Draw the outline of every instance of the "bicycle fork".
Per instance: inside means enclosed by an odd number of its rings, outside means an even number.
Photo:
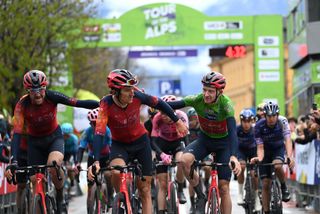
[[[126,205],[128,212],[128,214],[132,214],[132,210],[129,196],[128,192],[127,183],[127,179],[130,179],[130,175],[128,173],[124,172],[120,172],[120,188],[119,192],[122,192],[124,194],[126,202],[126,203],[125,207]]]
[[[45,196],[44,191],[45,193],[44,186],[44,182],[43,182],[45,179],[45,175],[41,173],[36,173],[35,176],[36,177],[35,192],[34,197],[36,197],[36,195],[40,195],[41,199],[42,206],[44,210],[44,214],[47,214],[47,209],[46,205]]]

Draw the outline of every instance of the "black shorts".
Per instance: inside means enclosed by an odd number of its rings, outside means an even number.
[[[174,157],[178,151],[183,151],[184,147],[182,140],[174,141],[168,141],[161,138],[157,138],[156,143],[161,150],[165,153],[173,156]],[[156,167],[156,172],[157,174],[162,173],[166,173],[168,167],[164,165],[161,165]],[[157,155],[157,160],[161,161],[161,159],[159,155]]]
[[[271,163],[275,160],[279,160],[282,162],[286,161],[285,160],[284,154],[285,156],[285,146],[283,143],[281,146],[277,148],[273,148],[264,146],[264,158],[262,162],[263,163]],[[259,166],[259,171],[261,179],[266,178],[271,178],[271,166]]]
[[[229,163],[231,155],[231,148],[230,150],[231,141],[229,137],[222,138],[218,139],[211,138],[203,133],[201,132],[199,135],[198,139],[193,142],[186,147],[184,151],[184,153],[190,153],[194,155],[196,160],[202,160],[206,157],[211,153],[214,152],[215,154],[215,161],[221,163]],[[227,166],[218,166],[218,179],[221,179],[230,181],[231,175],[231,171],[229,167]]]
[[[107,157],[103,157],[99,159],[99,162],[100,168],[104,168],[107,167],[108,163],[109,165],[109,156],[105,156]],[[87,164],[87,168],[88,168],[95,162],[93,157],[92,156],[88,156]],[[94,183],[94,181],[91,181],[87,179],[88,186],[92,186]]]
[[[146,133],[143,136],[142,136],[138,139],[128,144],[129,143],[123,143],[116,141],[113,140],[112,143],[110,155],[110,162],[114,159],[119,158],[124,160],[127,165],[130,160],[137,159],[142,166],[142,174],[145,176],[151,176],[152,174],[152,161],[151,148],[149,138]]]
[[[40,137],[28,136],[28,165],[40,165],[47,164],[48,157],[51,152],[57,151],[63,154],[64,154],[64,141],[60,126],[58,126],[58,128],[51,134],[47,136]]]
[[[241,160],[246,162],[248,160],[249,162],[252,158],[257,156],[257,149],[256,147],[250,148],[242,148],[240,147],[238,151],[238,160],[241,161]]]

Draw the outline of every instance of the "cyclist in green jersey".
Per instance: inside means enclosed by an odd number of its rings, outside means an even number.
[[[237,147],[236,122],[234,116],[234,110],[230,98],[223,94],[224,89],[226,84],[225,77],[220,73],[212,71],[203,76],[202,81],[203,86],[201,94],[186,97],[179,101],[169,102],[169,105],[175,109],[182,108],[188,106],[193,107],[197,112],[200,124],[200,133],[198,139],[187,146],[181,158],[185,175],[189,182],[194,187],[198,200],[196,206],[197,213],[205,213],[205,207],[206,199],[202,189],[202,185],[199,181],[199,176],[195,171],[193,178],[190,178],[190,172],[192,164],[196,160],[201,160],[214,151],[215,155],[215,161],[224,163],[234,161],[235,163],[234,173],[239,175],[241,171],[241,167],[237,157]],[[231,214],[231,209],[232,205],[229,190],[229,183],[231,176],[231,168],[222,166],[218,168],[218,183],[221,200],[221,209],[223,214]]]

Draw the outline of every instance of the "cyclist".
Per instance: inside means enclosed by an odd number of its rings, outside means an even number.
[[[93,145],[94,131],[96,126],[96,122],[98,115],[99,108],[88,111],[87,117],[90,123],[90,127],[85,130],[81,136],[80,141],[78,152],[78,156],[76,164],[75,170],[77,174],[79,173],[78,168],[82,162],[84,150],[88,150],[88,154],[87,167],[91,166],[94,162],[93,153]],[[107,162],[108,164],[111,142],[111,131],[107,126],[106,131],[104,137],[103,144],[102,148],[100,152],[100,157],[99,162],[101,167],[107,167]],[[106,171],[104,175],[107,183],[108,191],[108,206],[111,207],[111,201],[113,192],[113,189],[111,183],[111,174]],[[88,186],[87,205],[87,212],[89,213],[90,204],[93,204],[91,193],[91,189],[94,183],[88,180],[87,182]]]
[[[264,107],[265,103],[264,102],[260,103],[257,107],[256,112],[256,122],[257,122],[261,119],[265,118],[264,111]]]
[[[244,174],[245,169],[247,160],[251,160],[254,157],[256,157],[256,143],[254,137],[254,132],[253,125],[255,118],[253,112],[249,109],[243,109],[240,113],[240,124],[237,128],[237,134],[239,146],[238,151],[238,158],[241,164],[242,169],[240,174],[238,177],[238,196],[237,203],[240,205],[244,204],[243,196]],[[254,176],[254,180],[253,185],[255,192],[255,210],[257,211],[261,210],[261,206],[259,197],[258,192],[258,178]]]
[[[74,186],[74,182],[75,174],[72,167],[73,163],[75,163],[77,158],[78,144],[79,140],[77,136],[74,133],[74,129],[72,124],[70,123],[64,123],[62,124],[61,125],[61,130],[63,135],[64,141],[64,164],[66,168],[68,177],[70,180],[70,184],[67,190],[68,196],[70,196],[70,191],[73,186]]]
[[[148,116],[149,116],[148,120],[144,122],[144,126],[148,132],[149,134],[149,136],[151,136],[152,128],[152,121],[154,117],[158,112],[158,110],[154,108],[150,107],[148,107]]]
[[[175,109],[191,106],[196,110],[199,119],[201,132],[197,140],[187,146],[181,158],[183,165],[184,173],[190,183],[194,188],[197,195],[197,212],[201,213],[205,213],[205,205],[206,199],[202,189],[202,185],[199,181],[199,176],[195,171],[193,179],[189,177],[191,166],[195,160],[201,160],[212,152],[216,152],[216,161],[224,163],[230,161],[234,161],[235,163],[234,173],[238,175],[241,171],[241,167],[238,161],[237,156],[236,122],[234,116],[234,110],[230,98],[223,94],[223,90],[226,85],[225,77],[220,73],[211,71],[203,76],[202,81],[203,86],[201,94],[186,97],[180,101],[168,102]],[[231,176],[231,170],[227,167],[218,167],[219,184],[218,184],[221,197],[221,208],[224,213],[231,214],[231,199],[229,191],[229,183]]]
[[[151,140],[152,145],[157,155],[157,159],[162,161],[166,164],[170,164],[172,160],[172,156],[174,156],[176,161],[180,161],[180,157],[184,148],[183,139],[185,136],[179,136],[176,130],[176,126],[173,122],[167,115],[160,111],[160,112],[155,115],[152,122],[153,123],[153,127],[151,135],[152,139]],[[156,167],[157,176],[159,185],[158,198],[158,213],[160,214],[165,213],[165,199],[167,191],[167,166],[163,165]],[[184,182],[184,177],[182,169],[180,164],[178,164],[177,167],[176,182],[178,186],[177,195],[180,203],[182,204],[186,203],[186,198],[183,192]],[[177,109],[176,112],[177,116],[188,126],[188,119],[186,113]],[[173,95],[167,95],[162,97],[162,100],[166,102],[171,101],[175,101],[176,97]]]
[[[46,76],[42,71],[36,70],[31,70],[24,75],[23,84],[28,93],[22,97],[16,105],[14,113],[14,132],[12,146],[12,154],[11,163],[6,174],[7,179],[11,180],[12,176],[11,169],[17,166],[18,150],[23,132],[24,126],[26,126],[26,133],[28,136],[28,165],[37,165],[50,164],[55,160],[61,167],[64,155],[64,142],[60,126],[58,125],[57,118],[57,104],[59,103],[72,106],[87,108],[95,108],[99,106],[98,102],[91,100],[86,100],[82,101],[74,98],[70,98],[63,94],[58,92],[46,89],[48,84]],[[63,189],[64,179],[59,181],[56,174],[56,170],[49,170],[54,184],[56,188],[56,198],[58,211],[61,212],[63,204]],[[63,178],[63,172],[61,168],[60,173]],[[33,175],[32,182],[36,182]]]
[[[255,157],[250,161],[254,163],[258,161],[264,163],[282,163],[286,160],[284,156],[286,150],[287,157],[290,161],[289,167],[292,168],[294,167],[294,160],[292,150],[292,143],[290,137],[290,130],[287,119],[284,117],[279,115],[280,110],[278,104],[271,102],[269,102],[264,105],[264,113],[266,117],[265,119],[261,119],[260,121],[256,123],[254,133],[255,131],[255,138],[257,145],[257,157]],[[270,197],[271,179],[270,181],[271,175],[270,166],[262,166],[259,168],[260,172],[260,176],[262,180],[262,203],[264,212],[268,214],[269,210]],[[290,200],[290,194],[287,188],[285,181],[285,176],[282,165],[275,165],[275,170],[276,174],[279,179],[281,184],[282,200],[286,202]]]
[[[187,110],[187,114],[189,121],[189,133],[187,137],[186,145],[188,145],[197,139],[198,139],[200,132],[200,125],[197,113],[194,108],[191,108]],[[190,200],[191,204],[189,213],[192,214],[194,214],[196,211],[195,202],[196,202],[195,198],[195,194],[192,186],[190,184],[189,186],[189,192]],[[205,166],[201,168],[203,169],[205,173],[204,181],[204,185],[207,191],[209,188],[209,183],[211,167]],[[208,156],[203,160],[210,160],[210,157]]]
[[[112,147],[110,155],[111,166],[118,165],[125,165],[129,158],[137,158],[142,167],[142,172],[145,177],[146,181],[138,180],[137,185],[142,203],[142,209],[143,213],[151,213],[152,208],[151,197],[151,184],[152,166],[151,149],[148,136],[146,130],[140,122],[140,106],[143,104],[156,108],[166,113],[176,124],[178,133],[183,136],[187,133],[187,129],[182,120],[178,118],[173,110],[163,101],[156,97],[148,95],[140,91],[136,86],[138,82],[135,76],[129,71],[122,69],[117,69],[110,72],[107,79],[107,85],[111,90],[111,94],[104,97],[100,102],[100,106],[98,118],[96,122],[94,145],[94,153],[95,165],[99,170],[99,153],[102,139],[107,125],[110,129],[112,134]],[[112,180],[113,185],[118,192],[120,182],[119,175],[119,171],[113,171]],[[89,167],[88,176],[91,181],[94,177],[91,167]]]

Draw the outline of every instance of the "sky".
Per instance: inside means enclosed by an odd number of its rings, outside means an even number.
[[[288,0],[161,0],[163,1],[155,0],[95,0],[95,3],[98,4],[97,18],[118,18],[123,14],[142,5],[167,2],[181,4],[200,11],[208,16],[235,16],[242,15],[249,16],[253,15],[278,14],[284,16],[284,17],[288,15]],[[200,79],[203,74],[209,71],[208,65],[211,60],[208,55],[209,48],[213,46],[193,46],[173,47],[143,47],[131,48],[130,50],[136,49],[143,50],[174,49],[198,49],[198,57],[178,58],[157,58],[139,59],[135,61],[140,66],[144,67],[148,72],[147,74],[157,77],[150,80],[148,85],[141,85],[148,93],[160,96],[159,83],[161,80],[172,79],[180,79],[182,95],[192,94],[200,92],[194,89],[201,89]],[[128,51],[128,48],[124,48],[124,51]],[[194,81],[195,79],[199,79],[199,81]],[[191,85],[197,87],[190,87]]]

